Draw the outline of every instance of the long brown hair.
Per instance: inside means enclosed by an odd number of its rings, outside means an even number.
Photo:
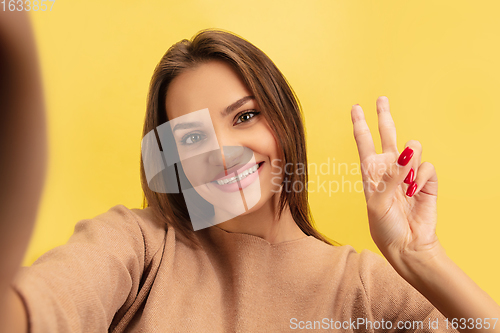
[[[273,130],[283,157],[283,165],[293,166],[294,170],[285,174],[283,179],[293,184],[300,182],[304,187],[308,180],[305,136],[300,103],[293,90],[283,75],[267,55],[248,41],[233,33],[218,29],[206,29],[199,32],[190,40],[184,39],[170,47],[156,67],[151,80],[147,102],[147,107],[143,132],[143,137],[158,126],[168,121],[165,103],[167,89],[171,81],[186,70],[193,68],[212,60],[223,60],[235,69],[254,96],[271,129]],[[175,230],[187,239],[190,245],[199,246],[190,221],[186,204],[182,193],[158,193],[149,189],[141,154],[141,182],[144,195],[142,208],[151,207],[156,217],[173,226]],[[278,218],[282,213],[284,208],[289,205],[290,211],[296,223],[303,232],[331,245],[338,244],[320,233],[314,228],[312,215],[309,208],[307,191],[282,191],[278,203]],[[297,166],[303,166],[304,170],[296,172]]]

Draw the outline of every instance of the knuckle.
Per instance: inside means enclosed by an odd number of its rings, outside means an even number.
[[[434,171],[436,170],[435,167],[432,163],[425,161],[422,163],[422,167],[423,167],[430,170]]]
[[[389,108],[384,106],[385,105],[380,105],[377,110],[378,112],[378,114],[387,113],[391,114],[390,113],[390,109]]]
[[[391,130],[395,128],[395,124],[392,122],[386,121],[388,122],[380,123],[379,125],[379,129],[383,130],[385,129],[389,129]]]
[[[422,146],[420,142],[417,140],[409,140],[408,142],[407,140],[406,146],[410,146],[419,149],[417,150],[422,150]]]
[[[351,114],[351,118],[353,122],[353,123],[357,123],[357,122],[365,120],[365,118],[363,114],[362,113],[358,113],[352,112]]]
[[[382,179],[384,182],[389,183],[394,179],[394,175],[392,169],[391,171],[387,170],[389,171],[386,171],[382,177]]]
[[[367,208],[368,212],[370,212],[375,211],[375,210],[377,206],[376,201],[372,199],[373,200],[369,200],[367,204]]]
[[[363,129],[359,129],[355,131],[355,134],[354,132],[356,138],[359,138],[364,136],[368,134],[370,134],[370,130],[367,128],[361,128]]]

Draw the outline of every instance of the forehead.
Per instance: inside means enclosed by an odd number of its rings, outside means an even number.
[[[203,109],[209,109],[210,113],[214,112],[218,113],[237,100],[245,96],[251,95],[251,93],[235,70],[228,64],[223,61],[217,60],[213,60],[209,62],[187,70],[172,80],[167,90],[165,104],[167,112],[167,116],[169,120]]]

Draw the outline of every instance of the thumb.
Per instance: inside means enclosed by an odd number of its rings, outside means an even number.
[[[380,203],[384,202],[388,203],[392,202],[392,200],[398,187],[404,180],[409,171],[410,167],[409,162],[413,156],[414,152],[410,147],[406,147],[403,151],[399,156],[397,161],[395,162],[387,169],[377,187],[377,192],[373,195],[377,197],[376,201]]]

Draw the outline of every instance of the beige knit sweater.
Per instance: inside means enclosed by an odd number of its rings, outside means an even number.
[[[94,218],[79,221],[68,243],[44,254],[30,267],[23,267],[12,284],[27,305],[30,333],[113,332],[312,332],[343,331],[370,332],[403,331],[432,332],[455,331],[446,327],[445,318],[419,293],[395,272],[383,257],[366,250],[358,253],[350,246],[333,247],[311,236],[278,244],[272,244],[258,236],[227,232],[215,226],[194,232],[203,244],[203,250],[194,250],[186,245],[173,228],[153,218],[149,209],[129,209],[121,204]],[[414,325],[412,329],[397,329],[400,325]]]

